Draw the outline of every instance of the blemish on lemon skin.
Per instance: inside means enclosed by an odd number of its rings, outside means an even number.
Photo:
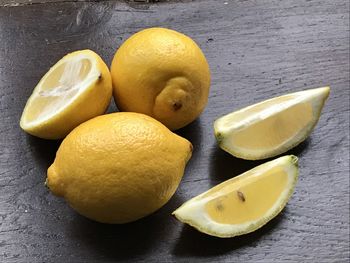
[[[173,108],[175,112],[176,111],[178,110],[182,107],[182,103],[180,102],[176,102],[173,104]]]

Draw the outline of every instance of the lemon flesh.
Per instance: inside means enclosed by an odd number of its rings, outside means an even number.
[[[99,56],[91,50],[81,50],[67,55],[55,64],[45,75],[40,81],[36,87],[28,100],[22,115],[20,123],[22,129],[33,135],[44,138],[51,139],[56,139],[65,137],[70,131],[82,122],[93,117],[104,113],[110,101],[112,95],[111,78],[107,67]]]
[[[271,99],[242,109],[224,116],[216,120],[214,124],[215,135],[220,147],[233,155],[240,158],[252,160],[268,158],[275,156],[287,151],[305,140],[317,123],[325,102],[329,95],[330,90],[329,86],[324,88],[312,89],[294,93]]]
[[[207,234],[219,237],[232,237],[248,233],[256,230],[264,225],[278,214],[286,205],[292,193],[298,178],[298,160],[296,156],[291,155],[279,158],[261,165],[240,175],[222,183],[186,202],[173,213],[179,220],[190,225]]]

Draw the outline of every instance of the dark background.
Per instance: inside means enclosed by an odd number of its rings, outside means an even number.
[[[97,262],[136,261],[223,262],[349,262],[349,1],[289,1],[238,1],[208,1],[172,1],[149,4],[111,1],[82,2],[33,0],[30,6],[22,0],[0,1],[0,89],[0,262]],[[42,140],[25,134],[19,127],[19,119],[26,101],[40,78],[57,60],[70,51],[89,48],[100,54],[109,65],[114,53],[125,39],[140,29],[155,26],[169,27],[189,35],[201,46],[210,64],[212,75],[211,91],[207,108],[196,122],[177,132],[194,143],[194,153],[178,190],[168,204],[151,216],[127,225],[104,225],[90,221],[78,215],[61,199],[54,197],[44,186],[46,170],[54,158],[59,142]],[[293,196],[281,214],[260,230],[245,236],[229,239],[219,239],[199,233],[171,217],[170,213],[185,201],[219,183],[261,163],[239,160],[220,150],[215,143],[212,124],[217,117],[250,104],[281,94],[327,85],[331,85],[331,93],[317,127],[306,141],[290,152],[300,157],[300,178]],[[116,111],[115,105],[111,103],[110,111]]]

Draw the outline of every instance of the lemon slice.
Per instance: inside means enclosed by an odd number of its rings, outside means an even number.
[[[94,52],[90,50],[81,50],[69,54],[65,56],[54,65],[43,77],[37,85],[27,102],[20,121],[20,125],[22,129],[31,134],[42,138],[51,139],[57,139],[65,137],[70,131],[81,123],[96,116],[104,113],[111,99],[112,93],[112,86],[111,77],[108,68],[101,58]]]
[[[238,176],[224,182],[188,201],[172,213],[177,219],[192,226],[202,232],[213,236],[222,237],[232,237],[252,232],[264,225],[278,214],[284,208],[292,193],[298,178],[298,158],[292,155],[279,158],[261,165]]]
[[[312,89],[298,92],[274,98],[261,102],[234,112],[217,119],[214,123],[214,129],[216,138],[220,147],[233,155],[244,159],[253,160],[268,158],[278,155],[294,147],[306,139],[317,123],[325,102],[329,95],[330,87],[324,87],[322,88]]]

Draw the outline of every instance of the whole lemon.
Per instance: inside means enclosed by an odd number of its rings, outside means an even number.
[[[46,184],[55,195],[64,197],[69,204],[79,213],[91,219],[105,223],[124,223],[133,221],[143,217],[155,211],[161,207],[169,200],[176,190],[183,175],[186,163],[190,159],[192,151],[192,144],[185,139],[173,133],[157,120],[143,114],[126,112],[103,115],[90,120],[78,126],[64,139],[58,150],[53,164],[49,167]]]
[[[155,118],[160,121],[172,130],[178,129],[188,124],[198,117],[207,103],[210,83],[210,72],[208,64],[204,55],[196,43],[189,37],[173,30],[162,28],[150,28],[141,31],[133,35],[123,43],[117,51],[112,62],[111,71],[113,86],[113,93],[115,101],[119,109],[123,111],[132,111],[146,114]]]

